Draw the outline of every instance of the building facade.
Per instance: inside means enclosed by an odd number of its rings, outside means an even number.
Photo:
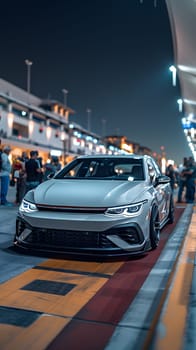
[[[106,148],[100,136],[88,131],[78,124],[69,122],[69,115],[76,113],[72,109],[64,105],[60,102],[52,100],[43,100],[29,93],[0,78],[0,137],[1,147],[8,144],[12,147],[12,157],[19,157],[23,151],[29,153],[32,149],[38,151],[40,156],[45,162],[52,155],[58,156],[62,163],[66,163],[74,157],[78,155],[83,155],[105,153],[111,154],[116,152],[118,153],[123,151],[113,146]]]
[[[68,162],[73,158],[79,155],[108,154],[127,154],[131,153],[142,154],[152,154],[150,149],[128,140],[126,136],[108,136],[104,138],[92,132],[90,132],[78,124],[69,121],[69,117],[75,113],[75,111],[62,103],[54,100],[43,100],[0,78],[0,147],[7,145],[11,146],[12,151],[11,153],[12,161],[24,152],[28,154],[32,150],[37,150],[44,163],[52,156],[57,156],[62,164],[62,165]]]

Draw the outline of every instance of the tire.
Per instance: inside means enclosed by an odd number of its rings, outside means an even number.
[[[174,222],[174,206],[173,197],[171,197],[170,200],[169,211],[168,218],[168,222],[169,224],[173,224]]]
[[[155,206],[153,206],[151,214],[150,223],[150,235],[151,249],[153,250],[157,248],[160,240],[160,234],[159,221],[159,217],[158,208]]]

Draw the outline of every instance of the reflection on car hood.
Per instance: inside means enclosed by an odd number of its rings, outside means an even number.
[[[41,204],[55,206],[91,207],[107,207],[128,204],[137,200],[138,192],[140,196],[139,200],[142,200],[141,195],[144,189],[144,182],[115,181],[101,180],[75,180],[71,179],[67,180],[56,180],[52,179],[43,183],[36,188],[34,196],[36,204]]]

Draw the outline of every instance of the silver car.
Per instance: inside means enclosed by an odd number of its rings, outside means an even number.
[[[154,159],[149,156],[131,155],[96,155],[78,157],[49,179],[41,184],[35,189],[28,192],[25,196],[19,208],[16,225],[15,245],[27,249],[31,249],[41,252],[50,252],[82,255],[95,257],[112,256],[138,255],[157,247],[160,239],[160,231],[166,223],[172,223],[174,219],[174,210],[170,178],[162,174]]]

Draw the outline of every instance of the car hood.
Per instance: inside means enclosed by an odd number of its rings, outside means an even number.
[[[142,193],[144,192],[145,188],[144,182],[117,181],[99,180],[60,180],[52,179],[43,183],[36,188],[34,194],[34,199],[36,204],[40,204],[54,206],[90,207],[107,207],[128,204],[137,201],[137,197],[139,196],[139,200],[143,200]]]

